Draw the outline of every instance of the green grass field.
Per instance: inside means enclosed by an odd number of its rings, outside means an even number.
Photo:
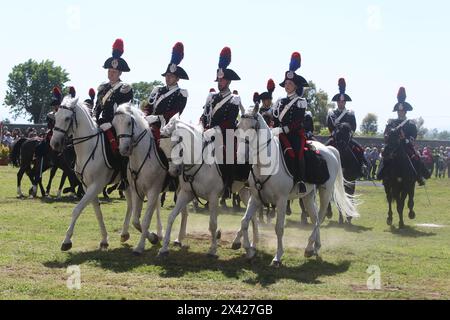
[[[298,203],[293,208],[295,213],[288,218],[285,239],[286,248],[282,267],[278,270],[269,266],[275,252],[275,226],[262,226],[262,240],[256,260],[251,264],[245,259],[243,250],[233,252],[230,248],[234,234],[240,225],[241,213],[222,212],[219,216],[219,227],[223,234],[218,253],[218,261],[205,256],[209,246],[208,213],[191,213],[189,217],[187,248],[173,248],[169,257],[162,261],[156,258],[158,247],[152,247],[148,242],[146,253],[141,257],[132,256],[132,247],[137,243],[138,234],[133,230],[128,245],[120,244],[120,234],[126,202],[116,199],[109,203],[101,203],[109,235],[110,249],[104,252],[98,251],[100,234],[93,210],[90,206],[81,216],[75,230],[72,252],[60,253],[60,245],[67,229],[75,202],[65,201],[20,200],[16,198],[16,168],[0,167],[0,299],[282,299],[450,299],[450,179],[428,181],[427,187],[432,206],[429,205],[423,188],[416,189],[416,220],[404,219],[408,227],[401,231],[386,225],[387,206],[382,188],[368,185],[359,189],[361,218],[355,221],[353,227],[339,227],[336,215],[322,226],[322,261],[304,259],[303,254],[311,228],[299,225]],[[78,265],[81,271],[81,290],[69,290],[66,284],[68,277],[67,266]],[[368,290],[366,283],[370,275],[366,271],[370,265],[380,266],[381,274],[381,290]],[[415,224],[431,224],[444,225],[439,228],[423,227]],[[163,211],[163,222],[165,226],[170,204]],[[28,190],[29,182],[24,178],[23,190]],[[179,231],[176,223],[172,238]],[[55,189],[60,179],[56,179],[54,185]],[[393,222],[398,225],[396,214]]]

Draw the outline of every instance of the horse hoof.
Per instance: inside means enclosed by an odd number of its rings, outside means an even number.
[[[61,247],[61,251],[66,252],[72,249],[72,244],[71,242],[69,243],[63,243]]]
[[[387,225],[392,226],[393,218],[392,217],[388,217],[387,220]]]
[[[301,220],[301,225],[304,225],[305,226],[309,224],[307,220]]]
[[[125,243],[130,239],[130,235],[128,232],[127,234],[121,235],[121,243]]]
[[[414,211],[412,209],[409,213],[409,217],[411,220],[415,219],[416,215]]]
[[[319,262],[323,262],[323,260],[321,256],[317,255],[316,257],[316,261]]]
[[[282,266],[282,262],[280,261],[274,261],[276,260],[272,261],[271,266],[275,268],[280,268]]]
[[[109,248],[109,244],[107,243],[100,243],[100,250],[101,250],[103,251],[108,249]]]
[[[403,222],[399,222],[399,229],[404,229],[405,228],[405,224]]]
[[[328,212],[327,212],[326,216],[328,219],[332,219],[333,215],[332,211]]]
[[[160,252],[162,251],[160,251],[157,256],[158,259],[164,259],[168,257],[169,255],[169,251]]]
[[[216,234],[216,239],[219,240],[220,240],[222,235],[221,230],[218,230]]]
[[[305,251],[304,257],[308,259],[313,257],[315,254],[313,250],[310,251],[306,250]]]
[[[154,233],[150,233],[149,238],[149,240],[152,245],[156,245],[158,244],[160,240],[158,236]]]
[[[178,241],[174,241],[174,246],[180,248],[182,248],[182,243]]]
[[[232,246],[232,250],[240,250],[242,245],[241,243],[233,243]]]

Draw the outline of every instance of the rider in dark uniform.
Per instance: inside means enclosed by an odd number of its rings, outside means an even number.
[[[262,105],[259,110],[260,113],[263,117],[269,127],[273,127],[273,115],[272,111],[273,107],[273,93],[275,89],[275,84],[273,80],[269,78],[267,85],[267,91],[260,94],[258,98],[262,103]]]
[[[340,78],[338,82],[339,90],[340,92],[333,97],[332,101],[337,102],[338,108],[333,110],[330,109],[327,118],[327,125],[331,135],[330,139],[327,141],[326,145],[336,146],[337,140],[336,142],[334,136],[338,125],[343,124],[348,124],[352,130],[352,134],[356,131],[357,125],[355,114],[353,110],[346,109],[346,103],[353,101],[346,93],[346,83],[344,78]],[[363,171],[367,169],[367,161],[364,156],[364,150],[362,146],[358,143],[352,137],[349,143],[353,153],[358,160],[360,164]]]
[[[203,114],[200,120],[205,130],[204,136],[207,141],[212,141],[214,136],[221,135],[225,152],[226,149],[226,130],[236,130],[237,119],[241,105],[241,100],[239,96],[232,94],[229,88],[231,81],[237,81],[241,79],[233,70],[228,68],[231,61],[231,48],[225,47],[220,54],[219,67],[217,74],[216,82],[218,82],[218,87],[219,93],[210,94],[206,103]],[[225,155],[223,164],[219,164],[224,181],[225,187],[224,197],[227,198],[231,196],[231,188],[234,178],[234,164],[227,164]]]
[[[400,131],[400,135],[401,143],[405,146],[405,150],[411,160],[419,185],[423,186],[425,183],[425,179],[430,178],[431,174],[426,168],[420,157],[419,153],[414,149],[414,143],[417,138],[417,129],[416,125],[413,121],[406,118],[406,113],[413,110],[412,106],[406,102],[406,93],[405,88],[401,87],[398,93],[398,102],[394,107],[393,112],[397,112],[399,118],[389,120],[384,133],[386,144],[388,141],[388,136],[391,131]],[[393,151],[390,145],[387,144],[383,152],[383,160],[378,173],[378,179],[383,180],[384,168],[389,165],[389,159],[390,155]]]
[[[301,57],[298,52],[294,52],[291,57],[289,69],[285,74],[284,82],[279,85],[287,91],[287,97],[278,100],[275,105],[273,110],[274,122],[274,128],[272,131],[274,135],[278,135],[287,156],[286,161],[294,177],[294,184],[299,183],[299,190],[302,194],[306,192],[306,187],[303,181],[305,176],[305,172],[304,149],[306,141],[304,125],[305,114],[307,106],[307,101],[302,96],[304,91],[304,87],[308,87],[308,82],[301,76],[294,73],[301,67]]]
[[[96,93],[94,89],[92,88],[91,88],[88,93],[89,95],[89,99],[86,99],[84,102],[84,103],[89,109],[91,113],[91,117],[92,115],[92,110],[94,106],[94,102]]]
[[[184,69],[179,66],[184,57],[184,47],[182,43],[178,41],[173,48],[171,60],[166,71],[162,76],[165,77],[166,87],[159,86],[155,87],[150,96],[148,103],[145,107],[144,112],[148,115],[147,119],[152,127],[156,141],[160,141],[160,129],[165,126],[174,115],[178,113],[181,115],[185,108],[187,102],[188,94],[187,90],[178,88],[178,83],[180,79],[189,80],[188,76]]]
[[[122,39],[117,39],[113,45],[112,57],[108,58],[105,62],[103,68],[108,70],[108,76],[109,82],[106,82],[100,85],[97,91],[97,100],[94,112],[95,117],[99,126],[104,132],[111,146],[113,152],[120,161],[121,165],[120,167],[123,182],[126,182],[126,174],[127,158],[121,157],[118,151],[118,142],[116,138],[114,130],[111,123],[114,117],[115,110],[120,105],[132,101],[133,97],[133,91],[131,85],[124,83],[119,79],[123,72],[129,72],[130,69],[126,61],[121,57],[124,52],[124,44]],[[125,188],[125,184],[121,184],[121,190]]]

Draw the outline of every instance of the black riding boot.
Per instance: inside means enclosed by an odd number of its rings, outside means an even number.
[[[304,182],[306,171],[306,169],[304,157],[300,158],[302,159],[298,158],[298,173],[299,191],[301,193],[306,193],[306,186]]]
[[[427,170],[422,162],[418,159],[412,159],[411,161],[416,172],[416,176],[419,186],[424,186],[425,184],[425,178],[430,177],[429,172],[428,174]]]
[[[127,171],[128,163],[129,159],[126,157],[120,157],[120,168],[121,182],[119,186],[119,191],[124,191],[128,188],[129,184],[127,178]]]

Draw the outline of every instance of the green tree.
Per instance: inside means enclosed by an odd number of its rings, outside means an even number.
[[[163,85],[164,84],[160,81],[155,80],[155,81],[148,83],[150,82],[143,82],[133,83],[132,85],[134,97],[135,102],[139,105],[140,104],[144,101],[148,100],[150,94],[154,88],[154,87]]]
[[[361,132],[363,135],[367,135],[372,136],[376,135],[378,130],[378,116],[372,113],[368,113],[365,118],[364,118],[360,127]]]
[[[417,128],[417,133],[418,131],[417,138],[419,139],[423,139],[428,132],[429,131],[428,129],[424,127],[424,119],[421,117],[417,118],[419,119],[415,119],[415,121]]]
[[[312,81],[309,81],[309,87],[305,91],[304,96],[308,103],[308,110],[310,110],[313,116],[315,127],[316,134],[326,127],[326,121],[329,108],[333,108],[333,105],[328,104],[328,94],[321,89],[317,90],[316,84]]]
[[[31,59],[26,62],[15,66],[9,75],[7,83],[7,90],[4,105],[10,108],[12,114],[14,119],[22,115],[25,116],[29,115],[29,120],[36,124],[41,123],[45,121],[45,115],[50,111],[51,107],[52,89],[56,86],[61,86],[69,80],[68,74],[61,66],[55,66],[53,61],[46,60],[39,63]]]

